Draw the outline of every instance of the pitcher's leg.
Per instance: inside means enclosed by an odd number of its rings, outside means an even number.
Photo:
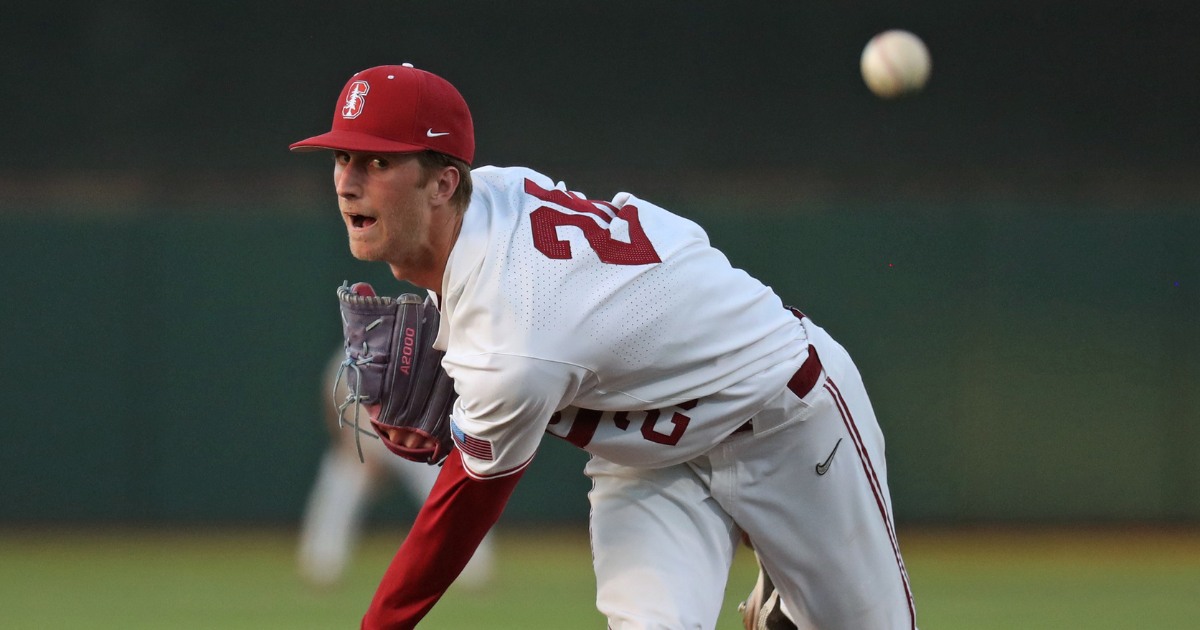
[[[713,630],[722,604],[728,572],[740,532],[731,519],[712,499],[702,479],[687,464],[652,470],[626,468],[593,456],[586,469],[594,484],[589,496],[592,505],[591,540],[597,583],[597,607],[607,618],[611,630]]]
[[[835,364],[827,381],[805,399],[812,406],[804,421],[766,437],[750,436],[730,442],[726,455],[738,464],[738,496],[726,505],[747,532],[788,608],[802,628],[808,623],[822,630],[915,629],[915,611],[892,523],[882,438],[861,382],[847,357],[844,369],[838,369],[836,352],[820,348],[822,360]]]

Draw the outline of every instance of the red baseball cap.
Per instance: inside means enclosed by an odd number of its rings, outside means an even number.
[[[334,116],[331,131],[290,145],[290,150],[307,151],[326,149],[378,153],[404,153],[434,150],[472,163],[475,145],[471,115],[464,99],[450,83],[434,74],[413,68],[410,64],[395,66],[379,66],[356,73],[342,90]]]

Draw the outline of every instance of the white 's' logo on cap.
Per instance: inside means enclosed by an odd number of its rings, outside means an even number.
[[[342,109],[342,118],[351,119],[358,117],[361,113],[365,104],[365,96],[370,90],[369,84],[365,81],[359,80],[351,84],[350,89],[347,95],[345,104]]]

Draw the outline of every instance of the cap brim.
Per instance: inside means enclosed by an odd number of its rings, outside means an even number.
[[[411,144],[398,142],[359,132],[340,130],[334,130],[327,133],[312,137],[290,145],[289,149],[293,151],[314,151],[323,149],[375,153],[407,153],[424,151],[427,147]]]

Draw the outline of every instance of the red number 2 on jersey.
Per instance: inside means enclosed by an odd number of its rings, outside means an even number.
[[[541,206],[530,214],[534,244],[537,249],[551,259],[572,259],[570,243],[559,239],[556,230],[558,226],[574,226],[582,230],[590,246],[604,263],[623,265],[638,265],[662,262],[642,228],[636,207],[627,205],[619,209],[607,202],[586,200],[557,189],[546,190],[526,178],[525,192],[543,201],[554,203],[578,212],[594,215],[607,224],[615,217],[627,221],[629,228],[629,243],[613,239],[607,227],[602,227],[590,218],[581,214],[568,214],[548,206]]]

